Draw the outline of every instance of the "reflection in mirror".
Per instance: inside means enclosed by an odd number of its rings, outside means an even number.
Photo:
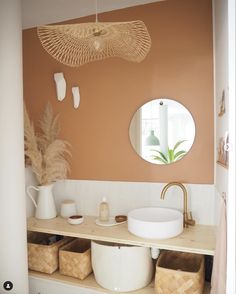
[[[191,114],[183,105],[174,100],[163,98],[159,99],[155,99],[148,102],[139,108],[134,115],[130,123],[129,134],[131,143],[136,152],[145,160],[157,164],[168,164],[179,160],[191,149],[195,136],[195,124]]]

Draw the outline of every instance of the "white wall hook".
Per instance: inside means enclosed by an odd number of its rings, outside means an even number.
[[[72,87],[72,91],[73,97],[74,108],[77,109],[79,107],[80,101],[80,96],[79,87]]]
[[[57,98],[60,102],[61,101],[65,98],[66,94],[66,81],[65,81],[63,73],[55,73],[54,76],[54,78],[56,85]]]

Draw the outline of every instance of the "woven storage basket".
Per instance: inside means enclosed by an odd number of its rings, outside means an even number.
[[[50,245],[44,245],[43,242],[54,235],[35,232],[28,232],[28,265],[29,269],[46,273],[51,274],[58,269],[59,263],[59,248],[67,243],[73,239],[66,237],[62,237],[62,239]]]
[[[157,262],[155,280],[155,294],[202,294],[204,285],[204,259],[203,255],[189,253],[169,251],[163,251],[160,256]]]
[[[92,271],[91,260],[91,242],[90,240],[80,239],[75,239],[75,240],[62,247],[59,252],[59,266],[60,272],[61,274],[77,278],[82,280],[86,278]]]

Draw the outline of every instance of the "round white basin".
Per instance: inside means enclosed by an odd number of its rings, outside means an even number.
[[[174,237],[182,233],[183,229],[183,214],[177,210],[173,209],[156,207],[147,207],[143,208],[139,208],[133,210],[128,213],[128,231],[135,235],[143,238],[158,239],[165,239]]]

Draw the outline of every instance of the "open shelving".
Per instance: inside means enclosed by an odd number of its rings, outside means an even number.
[[[112,227],[104,227],[96,225],[95,222],[96,218],[92,216],[85,216],[83,224],[77,225],[71,225],[63,218],[59,217],[48,220],[42,220],[34,218],[29,218],[27,224],[28,231],[47,233],[93,240],[110,242],[149,247],[156,247],[160,249],[163,249],[209,255],[214,255],[215,245],[215,226],[198,225],[184,229],[183,233],[171,239],[159,240],[143,239],[130,234],[127,228],[127,223],[120,224]],[[35,278],[57,281],[79,287],[92,289],[104,293],[118,293],[103,289],[96,282],[93,274],[89,275],[86,279],[82,281],[71,277],[61,275],[58,271],[50,275],[32,271],[29,272],[30,277]],[[153,282],[145,288],[131,292],[137,294],[154,294],[154,284]],[[204,294],[210,293],[210,287],[208,283],[205,284]]]

